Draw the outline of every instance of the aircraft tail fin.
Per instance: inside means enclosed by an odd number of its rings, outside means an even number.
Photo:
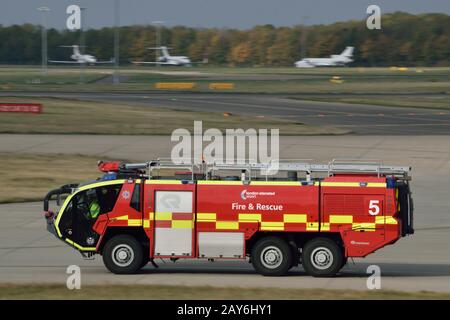
[[[78,45],[73,45],[73,54],[76,55],[81,55],[80,53],[80,49]]]
[[[346,47],[344,51],[341,53],[341,57],[342,56],[350,58],[353,56],[354,47],[349,46],[347,47]]]
[[[162,46],[158,47],[152,47],[147,49],[161,50],[162,55],[165,59],[166,58],[170,57],[170,55],[168,51],[169,48],[165,46]]]
[[[72,48],[73,50],[73,54],[76,55],[81,55],[80,50],[80,46],[78,45],[61,45],[58,47],[67,48]],[[85,47],[84,45],[83,48]]]
[[[161,49],[163,56],[166,58],[170,56],[168,50],[168,48],[163,46],[162,45]]]

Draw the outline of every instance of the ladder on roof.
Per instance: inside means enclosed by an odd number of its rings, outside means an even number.
[[[259,170],[264,174],[269,175],[272,170],[281,171],[305,172],[307,176],[313,173],[325,173],[329,176],[336,174],[375,174],[379,177],[389,175],[404,178],[404,179],[408,178],[412,167],[402,166],[389,166],[383,165],[381,161],[353,159],[334,159],[326,164],[317,164],[305,162],[278,162],[266,163],[244,164],[213,164],[213,170],[246,170],[250,175],[253,170]]]
[[[192,180],[195,174],[205,174],[206,179],[216,171],[227,170],[237,170],[245,173],[248,178],[251,179],[252,173],[259,170],[262,176],[270,176],[275,169],[278,172],[304,172],[308,178],[313,173],[325,173],[328,177],[337,174],[376,174],[378,177],[383,176],[395,176],[406,180],[410,180],[411,167],[405,166],[391,166],[383,165],[382,161],[366,159],[337,158],[325,164],[317,164],[304,161],[300,162],[288,161],[284,161],[265,163],[258,163],[226,164],[217,162],[209,163],[203,162],[199,163],[175,164],[169,159],[158,159],[151,162],[123,164],[124,169],[148,169],[150,178],[154,170],[169,169],[183,169],[192,174]]]

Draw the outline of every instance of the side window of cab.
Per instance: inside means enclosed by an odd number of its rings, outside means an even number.
[[[66,208],[62,218],[64,226],[69,227],[72,223],[72,215],[76,214],[83,217],[91,222],[96,220],[99,215],[107,213],[113,210],[123,184],[115,184],[111,185],[102,186],[85,190],[78,193],[74,196]]]
[[[102,186],[95,189],[96,191],[97,196],[99,204],[99,214],[102,214],[107,213],[112,211],[115,205],[122,187],[122,184],[115,184],[117,185],[112,185]]]

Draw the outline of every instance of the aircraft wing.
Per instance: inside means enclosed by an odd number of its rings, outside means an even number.
[[[131,61],[131,63],[136,64],[148,64],[165,65],[173,65],[173,63],[161,62],[153,62],[137,61]]]
[[[98,61],[92,64],[111,64],[115,62],[114,60],[110,60],[108,61]]]
[[[81,64],[84,62],[72,61],[62,61],[48,60],[48,62],[53,63],[68,64]]]

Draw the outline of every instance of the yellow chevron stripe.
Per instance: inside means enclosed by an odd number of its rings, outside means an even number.
[[[321,186],[326,187],[361,187],[360,182],[321,182]],[[364,187],[377,187],[386,188],[386,183],[376,183],[370,182]]]
[[[319,223],[317,222],[313,222],[311,223],[307,223],[306,228],[307,231],[318,231],[319,229]]]
[[[202,181],[197,181],[197,184],[200,185],[241,185],[243,184],[242,181],[234,181],[216,180],[204,180]]]
[[[212,221],[216,221],[216,213],[197,213],[197,221],[207,222],[207,221],[211,222]]]
[[[238,230],[239,228],[239,223],[236,221],[217,221],[216,224],[216,229],[223,229]]]
[[[375,219],[375,223],[378,224],[391,224],[395,225],[399,223],[397,221],[394,217],[390,216],[377,216]]]
[[[375,231],[376,225],[375,223],[353,223],[352,226],[352,230],[359,231],[363,230],[366,231]]]
[[[342,224],[349,223],[353,223],[353,216],[349,215],[330,215],[329,218],[329,222],[331,223]]]
[[[323,231],[330,231],[331,224],[329,223],[323,222],[325,223],[321,223],[321,225],[320,230]]]
[[[284,214],[283,217],[284,222],[291,223],[306,223],[307,221],[307,215],[305,214]]]
[[[266,231],[284,231],[284,226],[267,226],[265,227],[261,227],[261,230]]]
[[[172,213],[170,212],[157,212],[155,215],[155,220],[158,221],[168,221],[172,220]]]
[[[275,222],[269,221],[271,222],[266,222],[262,221],[261,223],[261,227],[264,228],[284,228],[284,222]]]
[[[276,185],[283,186],[301,186],[301,182],[297,181],[253,181],[249,184],[252,185],[269,185],[278,186]]]
[[[193,221],[191,220],[173,220],[172,223],[172,228],[175,229],[192,229],[193,227]]]
[[[182,181],[180,180],[146,180],[145,183],[148,184],[182,184]]]
[[[128,222],[128,226],[142,226],[142,220],[140,219],[129,219]]]
[[[261,214],[243,213],[242,213],[238,215],[238,220],[241,222],[260,222],[261,220]]]

